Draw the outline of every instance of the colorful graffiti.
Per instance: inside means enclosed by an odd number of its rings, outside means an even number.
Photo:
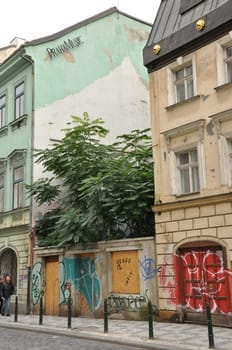
[[[95,264],[99,257],[94,258],[88,257],[81,257],[74,259],[64,258],[65,276],[66,280],[73,281],[74,287],[78,292],[80,292],[85,299],[89,306],[92,312],[96,311],[100,306],[102,297],[101,292],[101,285],[99,277],[95,269]]]
[[[210,303],[211,312],[225,314],[231,311],[229,289],[230,291],[230,280],[232,277],[232,271],[224,268],[223,257],[223,253],[221,249],[200,249],[196,249],[183,251],[181,254],[166,258],[161,270],[160,277],[160,284],[162,291],[162,296],[168,298],[170,304],[183,304],[186,310],[198,312],[202,312],[206,307],[206,302]],[[175,272],[175,266],[179,269]]]
[[[34,264],[32,271],[32,286],[31,290],[32,300],[33,305],[37,304],[39,301],[41,296],[42,290],[42,279],[41,274],[42,270],[42,266],[40,262],[38,262]]]
[[[65,303],[65,272],[65,268],[64,263],[63,261],[59,263],[59,302],[60,304]]]
[[[142,275],[144,279],[144,281],[152,279],[156,276],[158,272],[161,272],[162,267],[157,267],[156,262],[154,259],[150,258],[148,258],[145,256],[143,260],[144,261],[139,261]]]

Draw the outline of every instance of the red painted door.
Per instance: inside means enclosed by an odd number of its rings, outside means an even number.
[[[184,249],[180,252],[181,263],[182,269],[181,273],[183,280],[183,285],[182,298],[188,311],[201,312],[205,310],[206,302],[209,302],[212,313],[227,313],[231,311],[230,302],[230,294],[228,280],[228,270],[224,269],[223,252],[220,247],[202,248]]]

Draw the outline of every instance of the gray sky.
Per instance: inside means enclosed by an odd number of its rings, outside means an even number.
[[[91,16],[95,15],[111,7],[115,6],[121,11],[150,23],[153,23],[161,0],[1,0],[1,7],[0,34],[0,48],[9,45],[11,40],[16,36],[28,40],[35,39],[52,34]]]

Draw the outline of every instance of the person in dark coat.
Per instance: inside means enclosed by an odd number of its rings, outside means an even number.
[[[3,302],[2,293],[3,280],[1,276],[0,277],[0,313],[2,313]]]
[[[2,285],[2,296],[3,300],[2,315],[6,314],[6,316],[10,316],[10,302],[11,296],[14,292],[15,287],[11,280],[11,277],[8,275],[6,275],[5,280]]]

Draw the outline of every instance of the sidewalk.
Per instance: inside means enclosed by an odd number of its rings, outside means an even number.
[[[142,321],[115,320],[109,319],[108,328],[108,333],[104,333],[104,323],[103,319],[94,319],[88,318],[72,317],[71,322],[71,330],[68,326],[67,317],[43,316],[42,325],[39,325],[39,315],[19,315],[16,323],[15,318],[12,314],[10,317],[0,316],[0,327],[9,327],[13,328],[35,330],[41,332],[48,332],[54,334],[63,334],[82,338],[105,341],[129,345],[136,347],[141,347],[149,349],[172,349],[199,350],[197,349],[205,350],[209,348],[208,329],[206,325],[181,324],[169,323],[153,322],[153,330],[154,338],[149,340],[148,322]],[[232,329],[213,326],[215,349],[222,350],[229,350],[232,346]]]

